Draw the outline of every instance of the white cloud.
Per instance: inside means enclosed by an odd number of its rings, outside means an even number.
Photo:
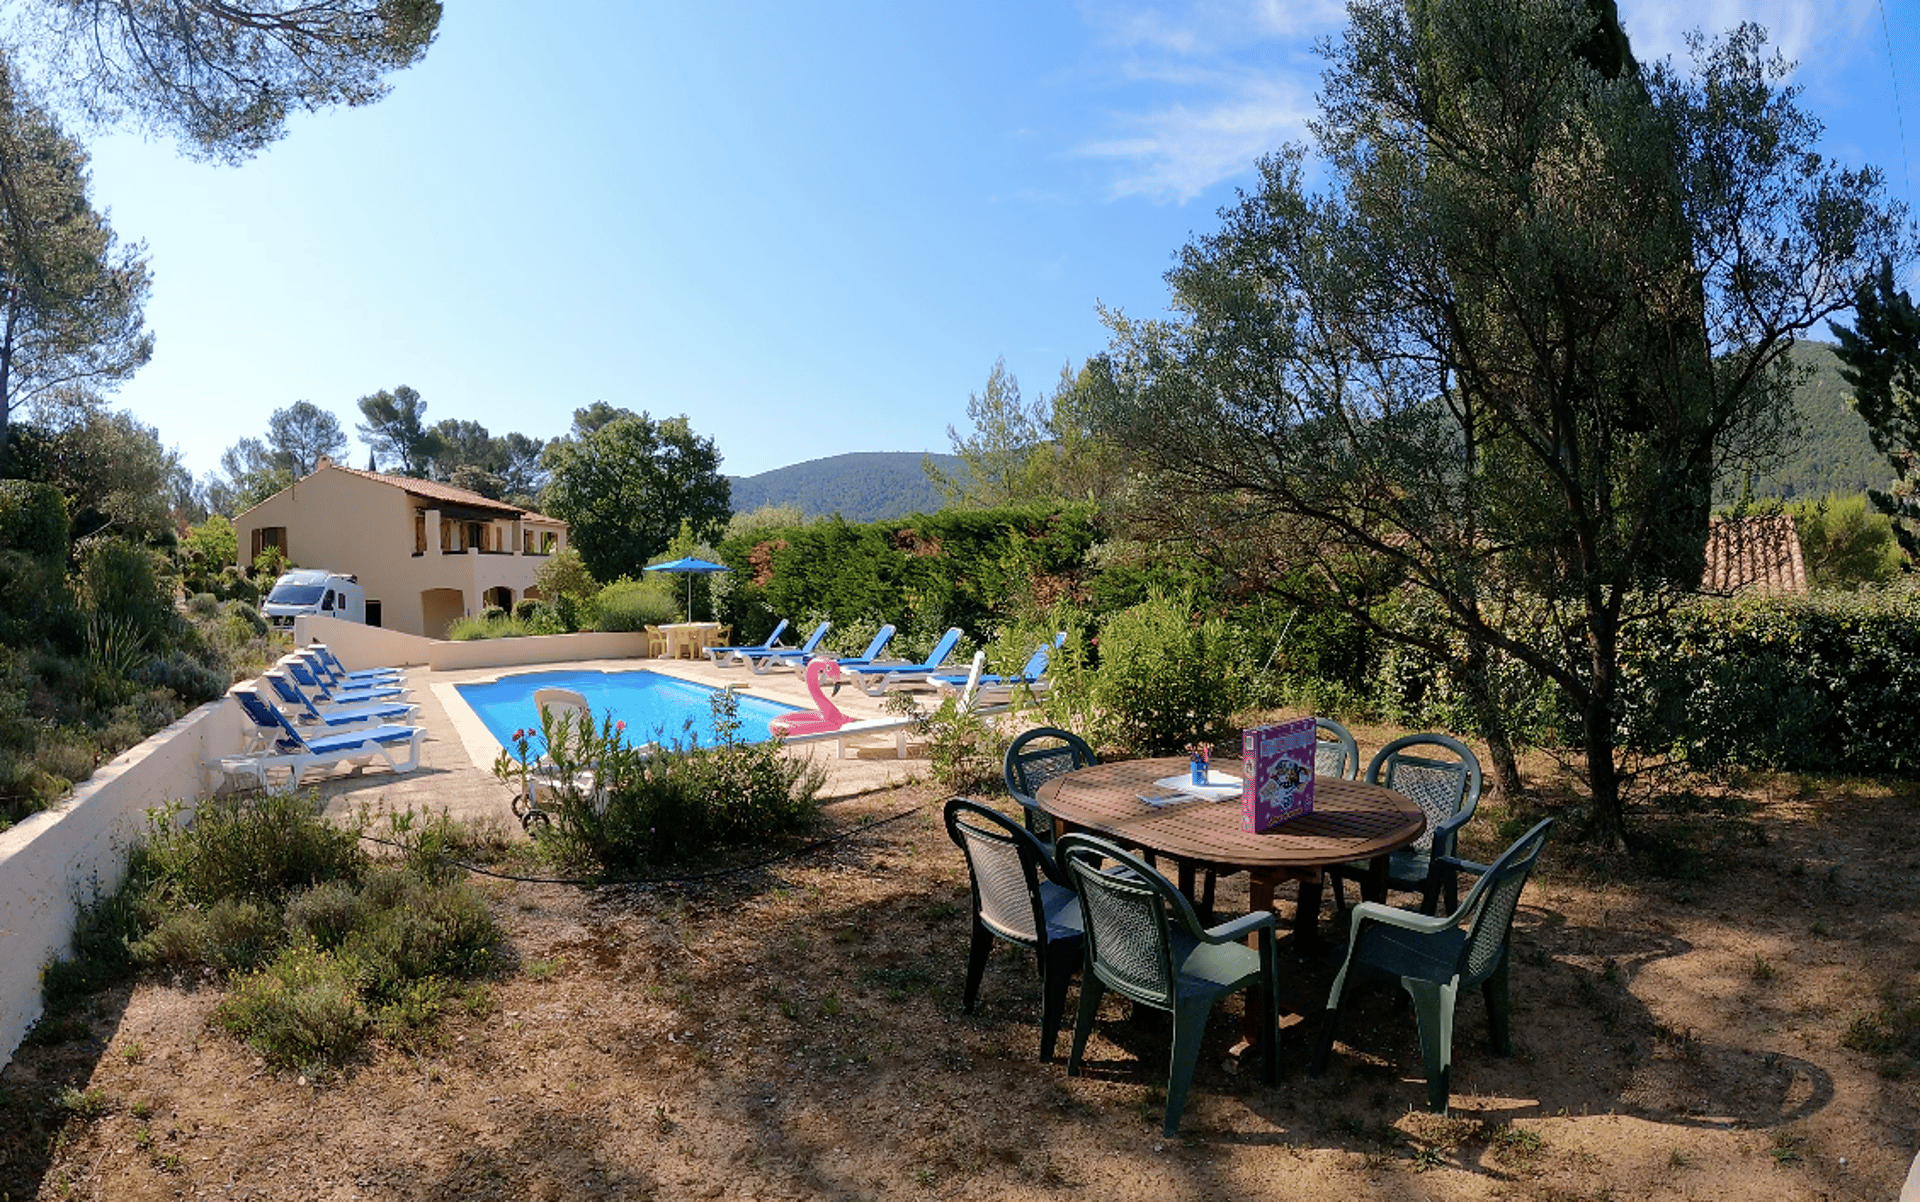
[[[1345,20],[1344,0],[1193,0],[1189,3],[1125,8],[1102,6],[1083,10],[1100,43],[1123,53],[1110,67],[1117,79],[1174,97],[1146,111],[1115,113],[1113,132],[1086,140],[1073,154],[1112,160],[1121,166],[1109,194],[1185,203],[1223,180],[1249,171],[1259,156],[1306,135],[1321,65],[1309,52],[1313,39],[1339,31]]]
[[[1099,45],[1115,53],[1108,67],[1117,82],[1151,88],[1156,102],[1146,110],[1114,112],[1112,131],[1086,139],[1072,154],[1114,161],[1119,171],[1109,185],[1110,195],[1185,203],[1220,182],[1249,171],[1259,156],[1306,136],[1323,63],[1311,52],[1315,40],[1337,36],[1346,23],[1345,0],[1174,0],[1129,6],[1090,3],[1082,9]],[[1877,0],[1652,0],[1620,0],[1621,17],[1637,57],[1646,62],[1671,55],[1682,68],[1689,62],[1684,36],[1695,27],[1715,36],[1746,20],[1766,26],[1772,44],[1791,62],[1831,53],[1838,44],[1878,35]]]
[[[1179,103],[1154,112],[1117,118],[1131,132],[1089,143],[1077,149],[1079,155],[1117,159],[1129,164],[1110,186],[1113,196],[1137,195],[1157,200],[1189,201],[1216,183],[1249,170],[1260,155],[1276,150],[1283,142],[1302,139],[1315,108],[1311,88],[1288,78],[1245,77],[1216,88],[1216,95],[1194,107]]]
[[[1696,28],[1713,37],[1747,21],[1766,27],[1770,42],[1789,62],[1803,62],[1820,46],[1839,41],[1850,41],[1877,30],[1876,0],[1700,0],[1680,6],[1669,0],[1620,0],[1621,23],[1628,34],[1636,57],[1645,63],[1670,55],[1678,66],[1690,62],[1684,36]]]

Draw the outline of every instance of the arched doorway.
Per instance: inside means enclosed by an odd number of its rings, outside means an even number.
[[[456,620],[463,616],[465,609],[463,595],[460,589],[438,588],[423,590],[421,596],[423,634],[429,638],[440,639],[445,637],[448,627]]]

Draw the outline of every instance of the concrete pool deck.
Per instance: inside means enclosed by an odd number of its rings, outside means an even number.
[[[648,670],[716,689],[735,684],[743,694],[812,709],[803,678],[797,672],[777,671],[757,675],[745,666],[723,668],[704,661],[641,658],[442,671],[409,668],[404,676],[420,709],[416,722],[426,728],[420,767],[408,774],[395,774],[378,765],[357,776],[338,771],[313,780],[329,816],[347,817],[363,805],[389,810],[447,811],[456,818],[492,818],[517,831],[511,809],[512,791],[492,774],[492,765],[501,748],[454,686],[526,672],[577,670],[617,672]],[[925,758],[897,759],[891,736],[875,736],[875,747],[854,758],[840,758],[833,741],[795,746],[789,754],[810,756],[827,769],[822,801],[852,798],[927,776]],[[855,721],[887,717],[879,700],[848,686],[832,700]]]

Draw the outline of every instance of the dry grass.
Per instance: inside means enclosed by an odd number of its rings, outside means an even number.
[[[1920,849],[1909,789],[1760,777],[1700,783],[1666,817],[1643,819],[1648,850],[1629,858],[1598,857],[1569,838],[1552,844],[1515,928],[1516,1056],[1491,1057],[1480,999],[1460,1003],[1452,1116],[1425,1115],[1413,1018],[1383,993],[1362,1001],[1323,1080],[1303,1072],[1332,966],[1289,962],[1285,973],[1286,1075],[1276,1090],[1222,1063],[1239,1022],[1238,1002],[1216,1017],[1179,1139],[1158,1134],[1168,1041],[1164,1023],[1108,1002],[1080,1078],[1035,1061],[1040,998],[1030,961],[996,950],[977,1015],[959,1013],[969,895],[960,858],[938,826],[937,797],[902,789],[833,808],[835,822],[926,807],[824,855],[747,876],[672,888],[597,892],[499,882],[486,887],[511,949],[480,1013],[453,1019],[434,1048],[376,1051],[327,1084],[271,1071],[206,1022],[218,994],[191,981],[150,980],[96,1000],[82,1040],[24,1049],[0,1079],[0,1190],[9,1198],[631,1198],[732,1197],[929,1198],[1328,1196],[1414,1198],[1888,1198],[1899,1191],[1920,1109],[1910,1075]],[[1486,855],[1523,815],[1488,807],[1467,851]],[[1244,882],[1226,881],[1222,912],[1244,900]]]

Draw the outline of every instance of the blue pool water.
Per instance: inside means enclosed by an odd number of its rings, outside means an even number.
[[[508,746],[515,729],[539,726],[539,714],[532,700],[535,690],[546,687],[570,688],[584,697],[598,717],[610,711],[626,723],[629,742],[685,742],[688,719],[703,746],[714,742],[709,699],[716,690],[649,671],[606,672],[585,670],[558,670],[508,675],[493,682],[456,685],[457,690],[502,747]],[[740,739],[756,743],[769,738],[768,721],[800,708],[738,694]]]

